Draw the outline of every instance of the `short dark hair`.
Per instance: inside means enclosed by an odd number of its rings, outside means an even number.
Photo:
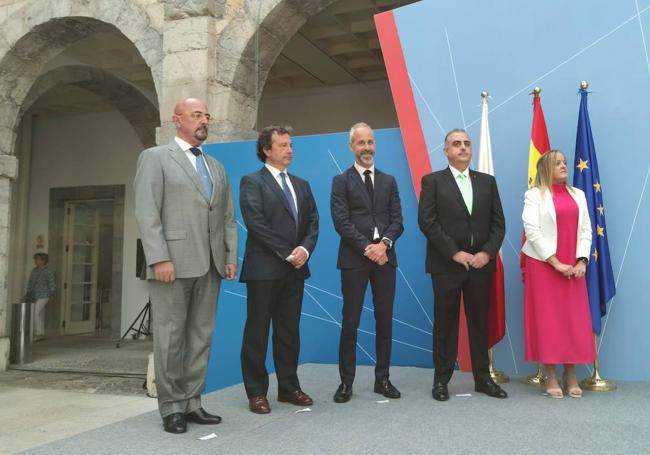
[[[33,259],[35,260],[38,258],[40,258],[44,264],[48,264],[49,262],[49,255],[46,253],[40,252],[34,254]]]
[[[265,163],[267,158],[264,150],[270,149],[272,146],[272,135],[275,133],[279,135],[287,134],[291,135],[293,130],[290,126],[267,126],[260,131],[257,141],[256,145],[257,149],[257,155],[260,160]]]
[[[447,143],[449,136],[454,133],[463,133],[467,135],[469,138],[469,136],[466,130],[462,128],[454,128],[446,134],[444,140],[443,149],[446,149],[448,144]]]

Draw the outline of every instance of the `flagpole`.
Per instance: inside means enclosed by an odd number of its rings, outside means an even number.
[[[590,378],[586,378],[580,381],[580,386],[584,389],[592,391],[601,392],[606,392],[613,391],[617,389],[617,385],[612,381],[605,379],[600,376],[599,369],[598,352],[597,356],[594,362],[594,370],[592,375]],[[594,340],[596,347],[596,353],[597,351],[597,337],[598,336],[594,335]]]
[[[598,348],[598,337],[596,333],[594,333],[594,340],[596,352],[596,358],[593,364],[594,369],[591,377],[583,379],[580,383],[580,386],[584,389],[599,392],[605,392],[617,390],[617,385],[612,381],[602,378],[599,371]],[[588,81],[584,80],[580,82],[580,91],[585,93],[589,86]]]
[[[541,362],[537,362],[537,369],[535,374],[530,375],[526,378],[525,382],[529,385],[540,387],[542,386],[547,378],[543,371]],[[533,89],[532,93],[535,98],[539,96],[541,92],[541,88],[536,85]]]
[[[481,127],[478,166],[478,170],[494,176],[488,121],[488,99],[489,95],[487,91],[481,91],[482,103]],[[498,315],[500,313],[499,309],[503,303],[504,294],[497,289],[503,289],[503,280],[501,256],[500,250],[495,260],[498,269],[493,274],[492,281],[493,288],[490,298],[490,305],[493,313]],[[495,369],[493,359],[494,352],[492,346],[488,351],[488,364],[490,376],[495,383],[506,383],[510,381],[508,375]],[[489,315],[490,320],[489,325],[494,322]]]

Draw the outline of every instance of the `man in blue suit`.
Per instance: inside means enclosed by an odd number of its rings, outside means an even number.
[[[297,370],[300,344],[299,325],[305,280],[310,276],[307,262],[315,247],[318,235],[318,214],[316,205],[308,182],[286,172],[293,158],[290,128],[271,126],[262,129],[257,142],[257,156],[264,164],[261,170],[244,176],[240,183],[240,207],[247,230],[246,248],[240,279],[247,287],[247,318],[244,331],[241,355],[243,379],[251,413],[266,414],[271,410],[266,396],[269,384],[265,363],[270,323],[273,322],[273,355],[278,383],[278,401],[306,407],[314,403],[312,399],[301,390],[297,375]]]
[[[356,347],[357,333],[367,284],[371,284],[376,324],[376,362],[374,391],[389,398],[400,398],[401,394],[389,381],[389,369],[392,340],[392,321],[397,262],[394,244],[403,231],[401,205],[397,185],[393,176],[384,173],[374,167],[375,141],[372,129],[366,123],[357,123],[351,128],[349,147],[355,157],[354,165],[333,179],[331,197],[331,212],[335,228],[341,237],[337,266],[341,271],[343,302],[343,316],[339,350],[339,369],[341,382],[334,396],[334,402],[343,403],[351,399],[356,366]]]

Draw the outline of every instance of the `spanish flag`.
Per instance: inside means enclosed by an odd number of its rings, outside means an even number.
[[[528,174],[528,188],[533,188],[536,175],[536,167],[538,159],[545,153],[550,150],[550,145],[545,121],[538,90],[534,91],[533,110],[533,118],[529,153]]]
[[[540,91],[537,87],[533,92],[534,97],[533,102],[533,117],[529,152],[528,173],[528,189],[533,188],[537,172],[536,169],[538,159],[545,153],[550,150],[550,145],[546,125],[539,95]],[[520,252],[520,268],[522,275],[522,280],[525,280],[525,255]],[[522,246],[525,242],[525,231],[522,234]]]

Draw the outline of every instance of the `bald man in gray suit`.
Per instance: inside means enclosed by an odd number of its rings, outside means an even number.
[[[162,417],[164,430],[171,433],[185,433],[188,421],[200,424],[219,424],[221,417],[210,414],[202,408],[200,395],[204,388],[218,294],[221,278],[233,280],[237,272],[237,247],[236,226],[231,188],[224,168],[219,162],[203,153],[200,146],[207,137],[210,115],[205,104],[197,99],[189,98],[177,103],[172,119],[176,128],[176,136],[171,143],[144,150],[139,157],[135,182],[135,211],[147,263],[147,277],[152,309],[154,333],[154,360],[159,410]]]

